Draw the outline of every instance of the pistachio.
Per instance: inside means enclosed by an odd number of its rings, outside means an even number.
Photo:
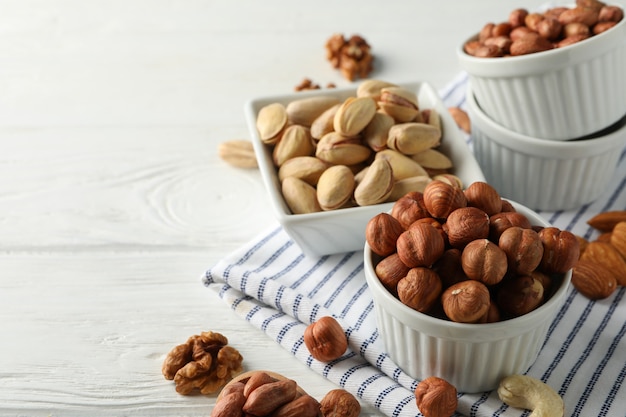
[[[320,175],[330,166],[325,162],[313,156],[302,156],[300,157],[295,157],[288,160],[279,167],[278,174],[279,179],[281,182],[288,177],[295,177],[300,179],[313,186],[317,185]]]
[[[419,114],[418,105],[418,100],[416,94],[400,87],[388,87],[381,89],[381,96],[378,104],[381,110],[394,118],[399,123],[403,123],[411,121]]]
[[[391,148],[397,150],[406,155],[413,155],[436,146],[440,143],[441,135],[441,131],[437,128],[429,124],[410,122],[395,125],[391,127],[389,131],[387,145]]]
[[[441,132],[442,130],[442,125],[441,118],[437,110],[433,109],[425,109],[420,111],[420,115],[423,123],[426,123],[435,127]]]
[[[326,134],[332,132],[334,128],[333,124],[335,115],[341,104],[335,104],[335,105],[326,110],[319,116],[314,120],[311,126],[311,135],[313,139],[318,140],[322,138]]]
[[[334,165],[325,170],[320,177],[317,186],[317,196],[320,207],[324,210],[333,210],[343,207],[349,201],[353,194],[354,190],[354,175],[348,166],[342,165]]]
[[[284,132],[281,138],[275,146],[272,154],[274,163],[278,168],[286,161],[294,157],[301,156],[309,156],[313,154],[315,149],[314,144],[311,137],[309,128],[299,125],[290,125]]]
[[[334,119],[334,130],[339,133],[345,136],[356,136],[367,126],[374,116],[376,112],[376,102],[370,97],[348,97],[342,104],[336,113]]]
[[[356,97],[372,97],[376,101],[380,101],[381,91],[383,88],[392,87],[397,87],[397,85],[385,81],[370,79],[362,82],[358,87],[356,93]]]
[[[452,161],[446,155],[439,151],[435,149],[429,149],[413,155],[411,157],[414,161],[418,162],[423,168],[428,169],[449,169],[453,167]]]
[[[261,140],[267,144],[275,144],[278,140],[288,121],[286,109],[281,103],[272,103],[260,109],[257,117],[256,126]]]
[[[370,148],[376,152],[385,149],[387,146],[387,141],[389,129],[394,125],[395,121],[391,116],[381,112],[376,112],[376,113],[370,122],[363,131],[363,140]]]
[[[386,149],[376,153],[375,159],[385,159],[389,160],[393,170],[395,180],[398,181],[406,178],[418,176],[426,176],[428,175],[427,171],[416,162],[409,157],[393,149]]]
[[[329,96],[315,96],[291,101],[286,108],[287,118],[291,124],[297,124],[310,127],[315,119],[321,115],[325,111],[331,107],[341,102],[341,100],[335,97]]]
[[[316,152],[316,156],[322,160],[332,164],[347,165],[354,165],[363,162],[368,159],[372,151],[368,147],[364,146],[358,137],[345,137],[336,132],[332,132],[323,136],[317,145]]]
[[[367,206],[381,203],[386,201],[391,193],[393,188],[394,182],[392,167],[388,160],[383,159],[373,160],[362,180],[358,184],[354,192],[354,196],[356,203],[360,206]]]
[[[299,178],[293,177],[286,177],[282,183],[282,191],[283,197],[287,205],[293,214],[303,214],[317,212],[321,211],[321,208],[317,200],[316,189]]]
[[[257,168],[258,164],[255,155],[252,143],[247,140],[231,140],[220,143],[218,148],[219,156],[225,161],[231,165],[240,168]]]
[[[388,198],[388,201],[396,201],[406,194],[410,192],[418,192],[423,193],[424,190],[427,184],[433,180],[427,175],[421,175],[405,178],[395,182],[391,193]]]

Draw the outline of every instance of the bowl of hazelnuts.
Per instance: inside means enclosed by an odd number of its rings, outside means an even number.
[[[626,23],[622,6],[610,4],[597,0],[577,0],[575,4],[562,5],[535,11],[519,8],[511,11],[509,15],[486,23],[472,36],[461,43],[457,49],[457,56],[461,67],[467,72],[476,100],[487,115],[497,123],[512,131],[540,139],[555,140],[572,140],[593,134],[613,124],[626,114]]]
[[[491,390],[507,375],[525,372],[535,360],[547,335],[548,329],[563,303],[570,285],[571,270],[579,256],[579,243],[574,234],[552,226],[536,213],[522,205],[502,198],[492,186],[484,182],[474,182],[465,189],[440,181],[433,181],[421,192],[409,192],[395,203],[390,211],[376,215],[367,223],[364,253],[365,276],[373,298],[379,330],[387,351],[398,366],[415,379],[437,376],[451,382],[460,392],[473,393]]]

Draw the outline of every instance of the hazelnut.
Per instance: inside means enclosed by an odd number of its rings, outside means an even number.
[[[498,246],[505,252],[507,259],[509,271],[523,275],[528,274],[535,270],[539,265],[543,256],[543,245],[537,232],[532,229],[526,229],[515,226],[507,229],[502,233],[498,242]]]
[[[360,414],[361,406],[357,399],[349,392],[343,389],[334,389],[327,393],[320,402],[320,409],[324,417],[358,417]]]
[[[443,253],[445,248],[445,244],[441,233],[431,225],[427,223],[414,224],[412,228],[402,233],[397,241],[397,252],[400,258],[408,267],[431,266]]]
[[[436,272],[429,268],[418,267],[410,269],[407,276],[400,280],[397,285],[398,295],[401,302],[414,310],[422,312],[427,312],[435,303],[438,299],[442,289],[441,281]]]
[[[562,231],[555,227],[547,227],[540,230],[538,234],[542,242],[544,248],[544,252],[540,266],[541,270],[547,273],[564,273],[573,267],[579,257],[579,244],[578,240],[574,234],[568,231]]]
[[[467,201],[462,189],[439,180],[432,180],[425,188],[423,193],[424,205],[432,217],[439,218],[446,218],[450,213],[459,208],[467,206]]]
[[[399,281],[406,276],[410,268],[408,267],[402,262],[397,253],[395,253],[381,260],[375,267],[375,272],[380,281],[387,290],[395,296],[397,295],[397,286]]]
[[[512,226],[518,226],[524,228],[532,228],[530,221],[521,213],[506,211],[490,216],[489,228],[490,227],[489,239],[497,243],[503,231]]]
[[[489,216],[483,211],[475,207],[464,207],[455,210],[449,215],[443,227],[447,235],[450,246],[458,248],[462,248],[473,240],[480,239],[486,239],[489,235]]]
[[[415,225],[417,225],[421,223],[425,223],[429,224],[435,228],[442,236],[446,245],[450,242],[448,242],[448,237],[445,231],[443,226],[437,219],[430,217],[424,217],[426,218],[419,219],[415,221],[415,222],[411,224],[408,229],[410,229]],[[416,226],[414,227],[418,227],[420,226]]]
[[[492,302],[491,302],[486,314],[479,319],[477,323],[493,323],[498,322],[502,319],[501,318],[500,310],[496,303]]]
[[[452,248],[445,251],[443,255],[439,259],[433,266],[433,269],[437,272],[442,282],[443,287],[446,288],[458,282],[468,279],[462,268],[461,261],[461,250],[454,248]]]
[[[502,200],[496,189],[488,183],[478,181],[469,185],[464,192],[468,206],[477,207],[486,213],[491,216],[502,211]]]
[[[506,253],[494,243],[486,239],[478,239],[469,243],[463,250],[461,256],[461,262],[463,270],[467,276],[471,279],[479,281],[487,285],[494,285],[498,283],[502,280],[508,269],[507,258]]]
[[[304,342],[311,355],[316,359],[323,362],[328,362],[339,358],[346,351],[348,344],[347,338],[340,324],[332,316],[324,316],[315,322],[310,324],[305,330],[304,335]]]
[[[386,213],[380,213],[368,221],[365,232],[366,240],[373,252],[381,256],[388,256],[396,251],[396,242],[399,236],[404,232],[404,228],[397,219]]]
[[[499,289],[497,295],[497,302],[500,310],[515,317],[528,313],[538,307],[543,302],[543,286],[541,282],[528,275],[519,275],[504,280],[502,285]]]
[[[422,414],[426,417],[449,417],[453,415],[458,405],[457,391],[454,386],[442,378],[431,376],[419,382],[414,392],[417,406]]]
[[[477,322],[488,312],[491,301],[488,288],[482,283],[472,279],[460,282],[449,287],[443,292],[441,299],[444,311],[449,319],[456,322],[471,323]]]
[[[413,191],[408,193],[396,201],[392,207],[391,215],[401,223],[403,227],[408,228],[412,223],[421,218],[431,217],[423,203],[424,200],[422,192]]]

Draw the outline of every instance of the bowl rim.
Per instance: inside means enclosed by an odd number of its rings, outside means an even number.
[[[626,123],[623,124],[626,114],[616,124],[623,123],[617,129],[603,136],[586,139],[564,140],[555,140],[535,138],[508,129],[491,119],[481,108],[472,90],[471,83],[469,80],[466,91],[466,100],[470,118],[473,114],[472,128],[476,127],[494,141],[503,146],[524,154],[531,154],[545,158],[566,159],[579,158],[584,159],[610,151],[614,151],[619,143],[626,144]]]
[[[371,249],[366,241],[364,248],[364,267],[367,284],[373,294],[374,302],[386,310],[397,319],[402,321],[405,325],[428,335],[448,339],[461,339],[469,341],[484,342],[506,339],[532,326],[542,319],[545,311],[558,307],[570,288],[572,270],[567,271],[563,276],[561,284],[546,302],[531,312],[514,318],[493,323],[460,323],[442,319],[417,311],[407,306],[389,292],[382,284],[375,273]],[[552,227],[552,225],[537,213],[519,203],[507,199],[517,211],[527,216],[533,225]]]
[[[478,33],[470,36],[456,48],[456,54],[462,67],[472,76],[499,78],[508,78],[512,76],[525,76],[536,74],[545,73],[549,70],[553,70],[578,64],[604,54],[618,46],[626,47],[626,18],[622,18],[615,26],[606,31],[579,42],[563,47],[526,55],[492,58],[476,57],[468,54],[463,50],[466,42],[477,39]],[[626,11],[626,7],[620,4],[610,3],[619,7]]]

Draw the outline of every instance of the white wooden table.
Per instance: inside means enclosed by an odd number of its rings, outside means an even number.
[[[291,376],[318,399],[335,386],[304,366],[265,335],[236,316],[215,293],[201,286],[200,276],[217,261],[264,229],[272,216],[258,171],[234,169],[218,159],[217,148],[221,141],[248,137],[242,104],[252,97],[288,93],[306,76],[320,84],[350,85],[325,59],[324,43],[333,33],[360,34],[370,43],[376,59],[373,77],[395,82],[426,80],[440,89],[460,71],[454,52],[458,44],[488,21],[504,19],[515,5],[497,0],[463,1],[341,1],[321,0],[308,4],[292,1],[140,0],[0,0],[0,386],[0,416],[97,416],[102,415],[209,416],[214,396],[180,396],[161,374],[161,363],[171,347],[204,330],[222,331],[241,352],[247,369],[266,368]],[[527,0],[524,5],[533,10],[543,2]],[[375,411],[365,406],[362,415],[376,415]]]

